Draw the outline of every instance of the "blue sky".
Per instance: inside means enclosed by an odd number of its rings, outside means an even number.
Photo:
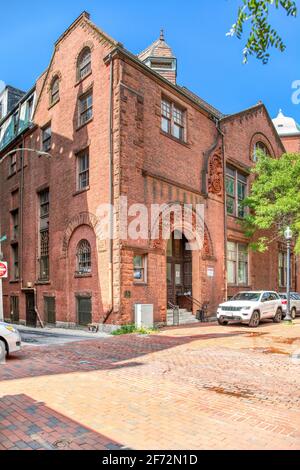
[[[178,59],[178,83],[188,87],[225,113],[237,112],[262,100],[267,106],[272,117],[282,108],[285,114],[294,116],[300,123],[300,106],[292,103],[292,81],[300,80],[299,57],[300,31],[299,25],[300,19],[289,19],[275,13],[273,20],[285,39],[287,50],[284,54],[274,51],[269,64],[265,66],[252,57],[247,65],[242,65],[242,50],[244,43],[234,38],[225,37],[235,19],[237,7],[241,0],[188,0],[184,2],[177,0],[152,1],[132,0],[110,2],[106,0],[64,0],[40,1],[32,0],[22,1],[16,0],[1,3],[0,54],[0,80],[24,90],[29,89],[48,64],[53,50],[53,43],[83,10],[89,11],[92,19],[97,25],[116,39],[123,43],[125,47],[134,53],[141,51],[157,38],[161,27],[165,29],[166,40],[173,49]]]

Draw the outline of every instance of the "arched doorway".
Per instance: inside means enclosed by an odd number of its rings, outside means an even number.
[[[192,251],[186,248],[188,243],[187,239],[182,233],[175,230],[169,240],[167,246],[167,302],[181,306],[186,303],[185,302],[184,294],[188,292],[192,295]]]

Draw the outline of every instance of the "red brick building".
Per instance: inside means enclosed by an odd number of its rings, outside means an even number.
[[[276,159],[285,151],[264,105],[260,103],[252,108],[227,117],[187,89],[176,85],[177,59],[162,34],[158,40],[138,56],[131,54],[124,47],[95,26],[87,13],[83,13],[56,42],[51,62],[36,84],[0,122],[1,194],[1,231],[9,236],[3,247],[4,258],[10,262],[10,278],[4,282],[4,318],[36,325],[37,318],[44,322],[70,326],[95,322],[111,324],[132,323],[136,304],[153,304],[155,323],[166,323],[168,304],[177,304],[195,313],[199,304],[209,303],[209,313],[213,314],[219,302],[240,289],[284,289],[285,267],[280,265],[282,246],[276,241],[265,255],[251,253],[238,221],[243,215],[240,202],[247,193],[251,179],[249,172],[255,160],[255,147],[262,147]],[[150,209],[152,204],[190,204],[194,212],[197,204],[204,204],[204,244],[201,249],[191,252],[185,248],[185,238],[178,240],[172,235],[170,240],[152,240],[144,236],[136,239],[122,237],[119,204],[125,195],[129,206],[139,203]],[[114,240],[99,238],[99,205],[114,204]],[[17,148],[42,150],[52,156],[43,155]],[[184,295],[188,291],[196,301],[192,306]],[[180,230],[172,219],[172,233]]]

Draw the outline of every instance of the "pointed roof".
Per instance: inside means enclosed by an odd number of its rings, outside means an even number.
[[[286,117],[283,113],[281,109],[280,109],[278,114],[276,118],[272,120],[277,131],[280,136],[296,135],[300,135],[300,127],[298,123],[296,122],[294,118],[290,117]]]
[[[165,31],[161,30],[160,35],[160,37],[147,48],[138,55],[138,57],[141,61],[145,61],[148,57],[155,58],[175,58],[175,56],[170,46],[166,43],[165,39],[164,32]]]

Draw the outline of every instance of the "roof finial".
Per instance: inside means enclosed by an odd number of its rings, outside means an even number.
[[[161,29],[160,34],[160,40],[163,41],[165,40],[164,33],[164,29]]]

